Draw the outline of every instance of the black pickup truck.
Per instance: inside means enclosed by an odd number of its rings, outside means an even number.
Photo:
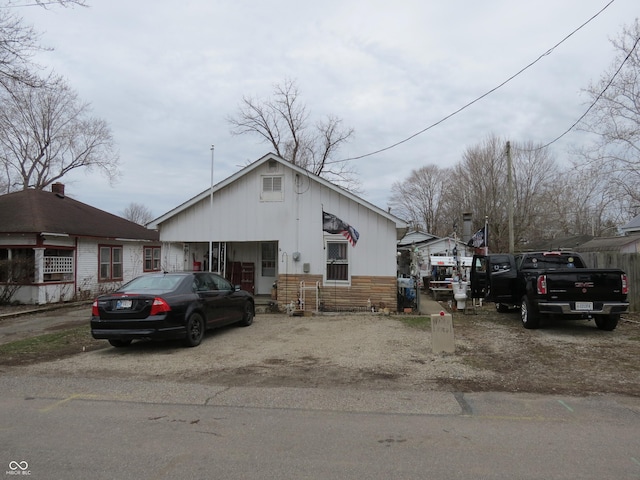
[[[619,269],[589,269],[578,253],[563,252],[531,252],[514,255],[508,254],[491,254],[484,256],[474,255],[470,274],[471,280],[471,297],[484,299],[495,302],[497,312],[505,312],[514,307],[520,307],[522,324],[526,328],[540,328],[542,316],[555,316],[568,319],[593,318],[598,328],[602,330],[614,330],[619,322],[620,314],[627,311],[629,304],[627,300],[628,286],[626,273]]]

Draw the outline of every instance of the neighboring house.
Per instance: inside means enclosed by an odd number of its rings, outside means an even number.
[[[65,196],[63,184],[53,184],[51,192],[32,189],[24,190],[0,196],[0,292],[12,287],[11,300],[27,304],[41,304],[79,299],[87,299],[99,293],[111,290],[145,271],[161,270],[161,250],[157,232]]]
[[[582,252],[605,252],[628,253],[636,253],[640,252],[640,233],[636,232],[636,233],[623,236],[609,237],[596,237],[582,244],[575,248],[575,251]]]
[[[546,251],[569,250],[575,250],[579,247],[595,238],[591,235],[575,235],[573,236],[559,237],[548,239],[535,240],[522,245],[519,250],[523,252],[530,251]]]
[[[628,235],[636,233],[640,233],[640,215],[638,215],[621,228],[622,232]]]
[[[398,241],[397,245],[399,250],[403,248],[409,247],[413,245],[420,245],[424,243],[439,238],[432,234],[428,233],[416,228],[412,228],[407,231]]]
[[[417,276],[424,281],[431,276],[434,265],[432,265],[430,260],[432,256],[448,257],[454,257],[461,268],[460,260],[465,257],[473,257],[473,247],[468,247],[466,243],[458,239],[447,237],[440,238],[422,231],[416,230],[412,230],[399,240],[397,245],[399,257],[399,274],[407,276]]]
[[[272,154],[268,154],[212,187],[146,225],[158,230],[163,247],[163,260],[170,269],[180,270],[193,268],[218,272],[236,284],[256,295],[271,295],[281,307],[302,301],[306,310],[367,307],[370,301],[373,306],[395,309],[397,305],[396,251],[397,231],[406,228],[406,222],[327,181]]]

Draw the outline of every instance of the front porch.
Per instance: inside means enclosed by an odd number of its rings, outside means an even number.
[[[236,285],[258,297],[271,297],[271,291],[277,276],[277,263],[278,241],[265,241],[263,242],[186,242],[181,245],[181,255],[176,253],[176,244],[172,244],[172,248],[167,250],[175,252],[169,270],[198,271],[208,271],[217,273]]]

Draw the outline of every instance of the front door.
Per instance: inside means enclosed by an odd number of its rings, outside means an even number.
[[[241,265],[241,280],[240,284],[242,289],[252,294],[255,294],[255,264],[251,263],[243,262]]]
[[[245,290],[253,295],[255,292],[255,264],[247,262],[231,262],[229,266],[229,280],[234,286],[239,285],[241,289]]]

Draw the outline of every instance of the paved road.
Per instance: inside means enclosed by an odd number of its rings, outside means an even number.
[[[246,479],[250,478],[297,479],[559,479],[640,479],[640,398],[606,397],[576,398],[486,393],[457,395],[445,392],[407,392],[280,388],[228,388],[178,383],[129,381],[125,379],[48,378],[4,374],[0,378],[0,461],[9,476],[28,464],[31,479],[102,479],[125,478],[148,479]]]
[[[64,376],[36,377],[19,367],[0,371],[0,475],[38,479],[102,479],[125,478],[148,479],[244,479],[252,478],[297,479],[564,479],[640,478],[640,398],[602,396],[582,398],[523,394],[426,392],[380,390],[228,387],[158,381],[133,381],[123,378],[94,379]],[[0,321],[0,338],[11,339],[63,324],[87,322],[88,306],[26,317],[18,321]]]

